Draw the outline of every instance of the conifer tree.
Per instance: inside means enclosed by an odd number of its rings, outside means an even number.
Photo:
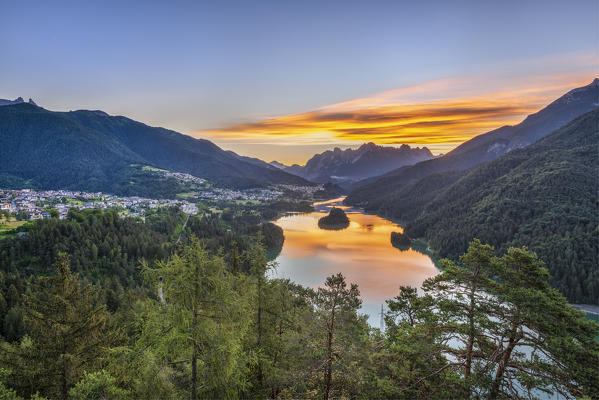
[[[490,387],[488,394],[489,399],[508,397],[527,398],[545,392],[551,395],[556,393],[565,398],[599,398],[599,344],[595,338],[599,333],[599,326],[592,321],[586,320],[583,313],[570,306],[563,295],[548,284],[549,274],[544,264],[536,255],[525,248],[511,248],[501,257],[494,258],[491,263],[493,274],[497,282],[488,293],[500,300],[501,306],[491,311],[490,315],[498,322],[490,333],[494,343],[492,356],[486,359],[491,366]]]
[[[375,394],[383,398],[403,399],[424,398],[458,398],[464,395],[455,384],[456,374],[451,370],[452,364],[447,356],[447,348],[443,340],[445,333],[439,328],[438,313],[434,299],[430,296],[419,296],[415,288],[401,286],[399,295],[387,301],[388,310],[385,314],[385,339],[383,348],[375,355],[376,381]]]
[[[360,293],[357,285],[352,283],[348,289],[344,276],[340,272],[336,275],[332,275],[326,279],[324,288],[319,288],[316,295],[316,302],[326,329],[325,356],[323,372],[323,398],[327,400],[331,397],[331,393],[334,384],[333,379],[334,368],[342,361],[343,348],[348,343],[338,343],[337,335],[345,326],[344,326],[353,319],[355,320],[356,313],[361,305]]]
[[[97,303],[98,294],[90,285],[85,285],[79,282],[77,275],[72,274],[69,267],[69,260],[66,254],[59,253],[56,263],[56,272],[53,277],[40,279],[39,283],[33,285],[23,301],[24,318],[28,335],[19,343],[11,345],[5,342],[0,353],[4,362],[11,370],[11,386],[24,396],[30,396],[39,390],[42,395],[54,398],[69,399],[69,389],[79,381],[85,371],[92,371],[96,369],[107,354],[108,348],[118,340],[118,334],[110,328],[109,315],[104,306]]]
[[[167,262],[160,262],[156,268],[151,268],[144,262],[143,269],[148,282],[158,282],[158,277],[162,275],[165,301],[164,313],[160,316],[168,321],[168,333],[156,339],[154,346],[161,346],[167,350],[167,364],[190,365],[188,394],[192,400],[196,400],[199,396],[217,398],[230,397],[244,385],[243,364],[240,344],[245,334],[249,322],[245,316],[247,312],[247,299],[234,289],[236,279],[242,279],[228,272],[222,257],[210,255],[198,239],[192,236],[190,245],[183,248],[180,254],[174,254]]]
[[[439,339],[449,357],[460,370],[464,388],[463,397],[506,398],[535,398],[544,393],[556,393],[565,398],[597,397],[599,393],[599,377],[596,367],[599,363],[599,345],[594,338],[598,332],[597,324],[584,319],[584,314],[571,307],[563,296],[548,284],[549,274],[537,256],[525,248],[511,248],[501,257],[492,257],[493,248],[475,239],[470,245],[468,252],[460,258],[461,266],[445,259],[443,273],[425,282],[424,289],[436,299],[434,319],[429,319],[442,334]]]
[[[488,290],[493,284],[490,274],[493,247],[486,245],[475,239],[470,244],[467,253],[461,256],[459,265],[449,260],[441,260],[442,268],[442,273],[424,282],[423,289],[436,300],[437,315],[435,317],[438,331],[442,333],[440,339],[444,345],[447,357],[455,360],[454,364],[462,371],[464,390],[463,396],[469,398],[472,393],[471,385],[477,385],[477,380],[482,378],[475,373],[474,369],[476,361],[489,346],[489,339],[485,332],[495,326],[496,322],[489,317],[490,310],[498,307],[496,299],[488,294]]]

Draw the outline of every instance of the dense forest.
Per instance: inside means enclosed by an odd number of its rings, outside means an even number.
[[[599,140],[599,109],[585,114],[532,145],[511,151],[503,156],[471,169],[436,173],[403,186],[395,192],[382,198],[373,211],[387,217],[402,221],[406,226],[406,233],[412,238],[425,238],[436,256],[455,259],[466,250],[469,242],[477,237],[505,252],[510,247],[527,246],[545,260],[552,277],[550,282],[572,302],[597,304],[599,300],[599,197],[599,185],[597,144]]]
[[[599,327],[570,306],[560,293],[548,285],[549,275],[542,261],[526,249],[512,248],[498,254],[491,246],[474,241],[458,264],[445,260],[442,274],[425,282],[421,291],[404,286],[387,304],[385,331],[370,327],[359,311],[361,304],[359,288],[339,274],[328,277],[319,289],[304,288],[289,281],[267,278],[268,269],[274,267],[267,259],[263,244],[281,245],[279,231],[268,223],[235,213],[226,217],[209,213],[191,218],[183,231],[184,214],[175,209],[162,209],[144,218],[122,218],[114,211],[71,212],[66,220],[49,219],[27,224],[19,233],[0,238],[0,317],[2,321],[0,348],[0,399],[40,399],[321,398],[389,399],[440,398],[530,398],[553,392],[568,398],[598,398]]]

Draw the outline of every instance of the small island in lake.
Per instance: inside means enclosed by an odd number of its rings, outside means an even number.
[[[410,239],[406,234],[397,232],[391,232],[391,244],[395,247],[399,249],[404,250],[408,249],[411,245],[411,241]]]
[[[339,208],[334,207],[327,216],[323,217],[319,219],[318,224],[319,228],[323,229],[332,230],[339,230],[347,228],[349,225],[349,220],[347,216],[343,210]]]

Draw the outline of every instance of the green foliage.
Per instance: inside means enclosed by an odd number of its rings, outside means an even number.
[[[468,242],[476,236],[505,252],[508,247],[528,246],[546,261],[552,277],[550,282],[571,301],[596,304],[599,300],[599,272],[596,267],[599,262],[599,220],[596,166],[599,161],[596,145],[599,141],[599,131],[596,122],[599,117],[599,110],[586,114],[535,144],[519,150],[515,150],[496,160],[479,167],[450,187],[439,197],[428,205],[424,215],[407,225],[407,233],[412,237],[425,237],[433,249],[438,250],[440,256],[455,258],[465,250]]]
[[[357,311],[361,305],[359,289],[355,283],[348,288],[343,275],[339,274],[328,277],[325,282],[324,288],[318,288],[315,300],[318,316],[323,328],[322,343],[323,356],[322,379],[322,390],[324,399],[328,399],[332,396],[343,394],[349,388],[342,383],[350,383],[349,377],[348,360],[351,356],[352,342],[355,327],[359,329],[359,324],[356,323]]]
[[[280,399],[315,398],[396,399],[431,398],[525,398],[541,396],[547,390],[567,398],[598,398],[596,365],[599,361],[598,326],[568,305],[565,298],[547,284],[549,274],[535,254],[523,248],[511,248],[498,257],[492,247],[475,240],[459,261],[442,260],[443,273],[425,282],[420,296],[415,288],[401,287],[398,296],[388,301],[384,333],[368,326],[365,316],[358,314],[361,303],[357,286],[348,284],[342,274],[330,276],[318,290],[301,287],[287,280],[268,279],[269,264],[262,246],[266,232],[276,241],[278,234],[256,226],[254,216],[235,210],[227,222],[212,214],[190,217],[179,244],[173,244],[174,233],[182,226],[183,216],[173,208],[150,214],[145,220],[115,217],[111,212],[73,212],[66,221],[35,221],[20,241],[0,242],[5,260],[12,260],[0,269],[0,305],[12,336],[0,342],[0,365],[11,370],[0,374],[0,396],[11,399],[34,398],[40,394],[52,398],[96,399],[267,398]],[[143,267],[131,269],[131,279],[122,280],[115,273],[120,257]],[[79,259],[81,281],[69,269],[61,249],[72,251]],[[102,237],[138,245],[104,253]],[[55,251],[59,257],[55,273],[41,263]],[[106,269],[94,270],[94,261],[105,256]],[[30,266],[19,272],[17,265]],[[159,247],[149,246],[157,239]]]
[[[332,230],[339,230],[347,228],[349,225],[349,220],[347,216],[344,211],[340,208],[333,207],[327,216],[325,216],[319,219],[318,224],[319,228],[323,229]]]
[[[110,316],[103,305],[98,305],[97,294],[90,285],[80,285],[76,276],[71,274],[67,256],[60,252],[56,265],[56,275],[51,278],[42,278],[39,283],[32,285],[31,292],[23,302],[24,318],[27,327],[28,335],[19,343],[12,344],[4,343],[0,352],[4,364],[10,366],[13,372],[10,376],[10,384],[20,393],[30,396],[39,390],[42,394],[52,397],[68,398],[68,391],[80,378],[86,369],[97,367],[103,358],[107,356],[107,346],[113,345],[118,339],[116,332],[109,327]]]
[[[390,241],[391,239],[391,244],[395,247],[401,249],[406,249],[410,247],[411,245],[411,240],[406,234],[398,232],[391,232]]]
[[[263,242],[266,250],[268,254],[268,259],[275,259],[280,253],[282,249],[285,238],[283,232],[282,228],[272,223],[264,223],[262,226],[262,230]]]
[[[419,297],[415,288],[401,287],[399,295],[387,301],[388,310],[385,314],[386,329],[383,344],[374,355],[373,369],[374,381],[370,390],[374,393],[373,398],[390,399],[435,398],[459,398],[463,396],[460,377],[451,367],[444,353],[445,346],[442,340],[442,332],[438,328],[434,299],[430,296]]]
[[[162,277],[164,283],[165,317],[172,327],[162,339],[161,345],[168,347],[170,355],[189,360],[191,374],[188,379],[192,400],[198,396],[217,398],[229,397],[244,387],[243,358],[240,353],[243,333],[247,326],[247,320],[241,317],[247,313],[247,300],[243,294],[243,278],[228,273],[222,257],[210,255],[197,239],[192,239],[190,246],[184,248],[180,254],[175,254],[166,262],[159,262],[156,268],[150,268],[145,262],[142,268],[148,282],[158,282],[158,277]],[[200,385],[198,376],[203,377]]]
[[[135,271],[139,258],[153,259],[165,257],[169,251],[168,239],[174,225],[183,221],[185,215],[177,211],[164,210],[160,217],[152,215],[148,224],[142,224],[134,218],[120,218],[116,211],[98,211],[94,210],[80,211],[72,209],[65,220],[46,219],[37,221],[28,229],[25,237],[8,237],[0,241],[0,263],[5,271],[20,274],[41,274],[51,272],[50,266],[60,250],[69,253],[73,270],[92,280],[97,280],[109,273],[118,277],[121,285],[125,286],[133,283],[135,279]]]
[[[9,309],[6,313],[4,317],[3,323],[2,330],[4,337],[7,341],[15,341],[21,338],[25,333],[25,327],[23,321],[23,314],[22,310],[18,305]]]
[[[510,248],[502,257],[493,257],[493,248],[476,240],[470,243],[469,251],[460,258],[461,267],[448,260],[444,260],[444,270],[440,275],[425,282],[423,290],[435,300],[435,330],[442,333],[438,340],[444,347],[443,351],[456,360],[452,368],[461,372],[464,397],[476,395],[486,398],[527,398],[543,392],[560,394],[566,398],[587,396],[596,397],[599,390],[596,367],[588,367],[599,363],[599,344],[593,339],[599,327],[584,318],[583,314],[572,308],[558,291],[548,285],[549,274],[540,260],[525,248]]]
[[[5,386],[3,382],[9,374],[9,371],[6,370],[2,368],[0,368],[0,398],[4,400],[23,400],[23,398],[17,395],[16,391]]]
[[[510,247],[528,246],[547,262],[552,286],[560,290],[571,302],[597,304],[599,300],[599,272],[596,267],[599,263],[599,193],[596,166],[599,162],[596,145],[599,141],[598,109],[583,115],[535,143],[509,152],[491,161],[483,158],[472,164],[469,153],[453,152],[441,158],[423,162],[363,186],[350,195],[347,200],[351,204],[365,205],[366,209],[407,223],[405,231],[411,238],[424,238],[440,258],[445,257],[455,260],[466,250],[470,241],[476,237],[504,252]],[[481,137],[464,145],[477,146],[476,140],[487,140]]]
[[[86,373],[80,382],[70,389],[70,397],[74,400],[125,400],[131,397],[129,391],[119,388],[116,384],[116,379],[109,374],[104,370],[91,373]]]

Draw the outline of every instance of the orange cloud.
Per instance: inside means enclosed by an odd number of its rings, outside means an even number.
[[[260,121],[233,125],[225,128],[201,131],[195,134],[217,141],[220,145],[233,144],[259,144],[271,146],[319,144],[338,145],[342,143],[353,145],[368,141],[386,145],[408,144],[414,146],[426,146],[436,153],[446,152],[477,135],[504,125],[517,123],[529,114],[535,112],[569,90],[589,83],[594,76],[588,73],[542,75],[516,79],[492,79],[483,76],[446,78],[383,92],[366,97],[326,106],[313,111],[271,118]]]

